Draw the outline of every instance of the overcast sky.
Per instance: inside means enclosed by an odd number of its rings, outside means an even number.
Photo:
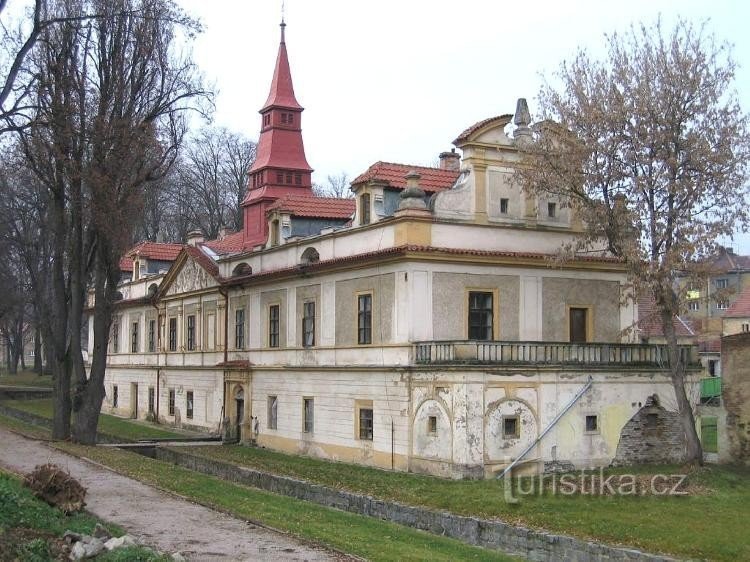
[[[314,181],[323,183],[327,175],[346,172],[351,180],[377,160],[431,166],[440,152],[451,148],[451,141],[464,129],[480,119],[514,111],[517,97],[527,97],[533,115],[537,93],[544,76],[550,77],[562,60],[572,58],[579,46],[602,54],[605,33],[626,30],[633,21],[653,22],[660,14],[669,26],[678,15],[696,22],[707,21],[710,32],[733,45],[733,55],[740,64],[736,85],[744,111],[750,110],[750,38],[746,28],[750,13],[745,0],[690,1],[629,0],[625,2],[582,1],[398,0],[359,1],[345,0],[286,0],[287,44],[297,98],[304,107],[303,132],[308,160],[315,170]],[[258,112],[267,95],[279,41],[281,0],[177,0],[188,12],[201,18],[206,28],[194,44],[194,56],[210,81],[219,89],[214,122],[257,139],[260,123]],[[744,253],[750,253],[750,237],[739,246]]]

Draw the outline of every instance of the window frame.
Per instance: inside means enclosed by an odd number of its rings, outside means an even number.
[[[438,433],[438,415],[427,415],[427,427],[426,434],[432,436],[436,436]]]
[[[549,201],[548,203],[547,201],[547,218],[550,219],[556,219],[558,215],[557,214],[557,204],[558,203]]]
[[[509,198],[505,197],[501,198],[500,199],[500,214],[504,215],[508,215],[509,213]]]
[[[236,350],[245,350],[245,310],[244,306],[239,308],[235,309],[235,342],[234,342]]]
[[[362,405],[357,408],[357,439],[364,441],[374,441],[374,409],[371,404],[369,405]],[[369,417],[365,414],[369,411]]]
[[[303,424],[303,428],[302,426],[303,433],[314,434],[314,397],[303,397],[303,414],[302,418]]]
[[[584,415],[584,434],[596,434],[600,433],[600,424],[599,415],[595,413],[588,413]],[[589,422],[593,419],[593,428],[591,427]]]
[[[372,321],[374,305],[374,291],[364,291],[356,294],[357,328],[357,345],[371,345],[372,341],[373,325]],[[363,309],[362,302],[369,302],[369,309],[365,306]]]
[[[302,347],[313,347],[316,345],[315,336],[315,324],[316,304],[316,300],[310,300],[306,301],[303,301],[302,328]]]
[[[186,351],[196,351],[196,314],[191,314],[186,316]]]
[[[268,348],[280,348],[280,336],[281,328],[280,317],[281,307],[279,303],[273,303],[268,305],[268,311],[267,315],[268,321]],[[275,312],[275,319],[274,316],[274,310]]]
[[[155,388],[152,386],[148,386],[148,413],[153,414],[155,413]]]
[[[194,391],[190,390],[191,391],[186,391],[186,419],[193,419],[194,413]]]
[[[168,416],[175,416],[176,406],[176,388],[168,388]]]
[[[139,353],[139,324],[140,324],[139,320],[131,321],[131,343],[130,348],[131,353]]]
[[[148,340],[147,344],[148,346],[148,352],[152,353],[156,351],[156,319],[149,319],[148,324]]]
[[[178,325],[176,316],[168,317],[168,345],[169,351],[173,352],[177,352],[178,342]]]
[[[593,321],[594,317],[593,306],[589,304],[568,304],[566,307],[566,340],[570,343],[589,343],[593,341],[594,331]],[[585,324],[586,322],[585,331],[585,341],[581,342],[572,342],[571,337],[571,311],[574,309],[585,309]]]
[[[271,430],[278,430],[278,395],[269,395],[267,398],[267,428]]]
[[[118,407],[119,397],[119,391],[118,384],[117,386],[116,384],[112,386],[112,405],[113,409]]]
[[[499,313],[498,288],[493,288],[471,287],[466,289],[465,304],[465,313],[464,317],[465,327],[464,332],[468,340],[477,341],[493,341],[499,339]],[[492,299],[492,305],[490,318],[492,322],[491,327],[491,338],[471,338],[472,322],[471,318],[472,314],[471,302],[472,295],[477,293],[490,294]]]
[[[727,278],[719,278],[715,280],[715,285],[716,289],[727,289],[729,286],[729,279]]]
[[[360,210],[361,214],[360,219],[360,224],[365,225],[370,224],[372,219],[371,214],[371,200],[370,193],[363,193],[360,197]]]
[[[113,319],[111,336],[112,342],[112,353],[119,353],[119,332],[120,318],[121,317],[117,316]]]
[[[518,415],[507,416],[503,415],[501,421],[502,439],[520,439],[520,416]],[[506,431],[506,421],[514,421],[514,432],[510,433]]]

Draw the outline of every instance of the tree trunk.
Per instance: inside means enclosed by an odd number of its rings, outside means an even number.
[[[691,463],[703,464],[703,456],[702,447],[697,432],[692,406],[687,396],[685,385],[686,366],[679,352],[679,347],[674,327],[674,315],[663,308],[661,314],[664,332],[666,338],[670,364],[670,375],[676,398],[678,411],[686,439],[686,450],[684,462]]]

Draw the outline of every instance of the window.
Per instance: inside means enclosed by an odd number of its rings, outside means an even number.
[[[716,305],[717,309],[721,310],[725,310],[729,308],[729,303],[727,300],[721,299],[722,300],[718,300]]]
[[[585,432],[598,432],[598,415],[585,415]]]
[[[500,213],[503,214],[508,214],[509,199],[507,198],[501,198],[500,201]]]
[[[303,347],[311,347],[315,345],[315,302],[313,301],[303,303],[303,319],[302,323],[303,331]]]
[[[306,433],[312,433],[314,430],[314,402],[313,398],[303,398],[304,422],[304,426],[303,431]]]
[[[437,416],[428,416],[427,421],[427,430],[428,434],[436,435],[437,433]]]
[[[168,399],[168,413],[171,417],[175,415],[175,400],[176,394],[174,388],[170,388],[168,392],[169,392]]]
[[[279,324],[280,306],[277,304],[269,306],[269,347],[279,347]]]
[[[131,329],[131,353],[137,353],[139,350],[138,342],[139,330],[139,322],[132,322]]]
[[[290,173],[286,173],[286,183],[288,184],[292,184],[292,174]]]
[[[119,394],[118,391],[118,387],[117,385],[113,385],[112,404],[113,409],[118,407]]]
[[[588,341],[588,316],[589,312],[588,308],[578,307],[571,307],[569,310],[569,341],[575,343],[584,343]]]
[[[656,413],[649,413],[646,415],[645,426],[647,428],[652,429],[657,427],[658,423],[658,414]]]
[[[279,221],[274,219],[271,223],[271,246],[275,246],[279,245]]]
[[[468,339],[473,340],[492,340],[494,337],[493,324],[493,292],[477,292],[471,291],[469,295],[468,334]]]
[[[717,370],[718,360],[713,359],[709,359],[708,362],[708,372],[710,376],[717,376]]]
[[[113,318],[112,333],[112,353],[119,353],[119,323],[120,321],[118,317]]]
[[[177,318],[169,318],[169,351],[177,351]]]
[[[244,316],[244,309],[240,308],[235,311],[235,349],[244,349],[245,345],[245,336],[244,338],[245,331],[244,327],[245,323]]]
[[[503,438],[510,439],[519,438],[520,434],[519,430],[520,430],[519,420],[518,416],[502,417]]]
[[[134,280],[139,280],[140,278],[140,262],[135,260],[134,265]]]
[[[194,406],[194,395],[193,391],[186,391],[186,416],[189,420],[193,418]]]
[[[154,387],[149,387],[148,390],[148,412],[152,414],[155,412],[155,391]]]
[[[690,311],[696,311],[700,310],[700,304],[699,300],[692,300],[688,301],[688,307]]]
[[[266,126],[270,125],[270,118],[271,118],[270,114],[267,114],[263,116],[263,125]]]
[[[302,175],[298,173],[296,174],[295,175],[295,185],[301,185],[302,183]]]
[[[156,328],[156,320],[149,320],[148,329],[148,351],[151,352],[155,351],[156,336],[155,332]]]
[[[556,216],[556,203],[552,202],[549,202],[547,208],[547,213],[549,218],[555,218]]]
[[[286,124],[287,122],[287,116],[288,114],[284,112],[282,112],[281,115],[281,122],[282,124]]]
[[[277,396],[269,396],[268,399],[268,424],[267,422],[268,429],[277,429],[278,411],[278,401]]]
[[[358,344],[372,344],[372,294],[363,294],[358,296]]]
[[[360,206],[361,218],[360,223],[363,225],[369,224],[371,219],[370,210],[370,194],[364,193],[360,198]]]
[[[717,289],[724,289],[728,288],[728,279],[724,278],[720,279],[716,279],[715,283]]]
[[[744,333],[750,332],[750,323],[742,323],[742,328],[741,328]]]
[[[284,174],[280,172],[277,172],[277,183],[282,184],[284,181]]]
[[[373,440],[373,408],[359,408],[359,439],[364,440]]]
[[[195,350],[195,315],[188,315],[187,318],[187,350],[191,351]]]

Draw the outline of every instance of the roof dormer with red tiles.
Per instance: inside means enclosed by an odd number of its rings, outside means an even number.
[[[257,147],[257,156],[250,170],[248,192],[242,204],[244,211],[244,247],[248,248],[265,243],[268,235],[266,212],[269,206],[280,197],[293,194],[312,196],[311,168],[306,159],[301,129],[301,116],[303,108],[297,101],[294,91],[285,41],[285,22],[281,22],[281,39],[269,95],[261,110],[261,131]]]

